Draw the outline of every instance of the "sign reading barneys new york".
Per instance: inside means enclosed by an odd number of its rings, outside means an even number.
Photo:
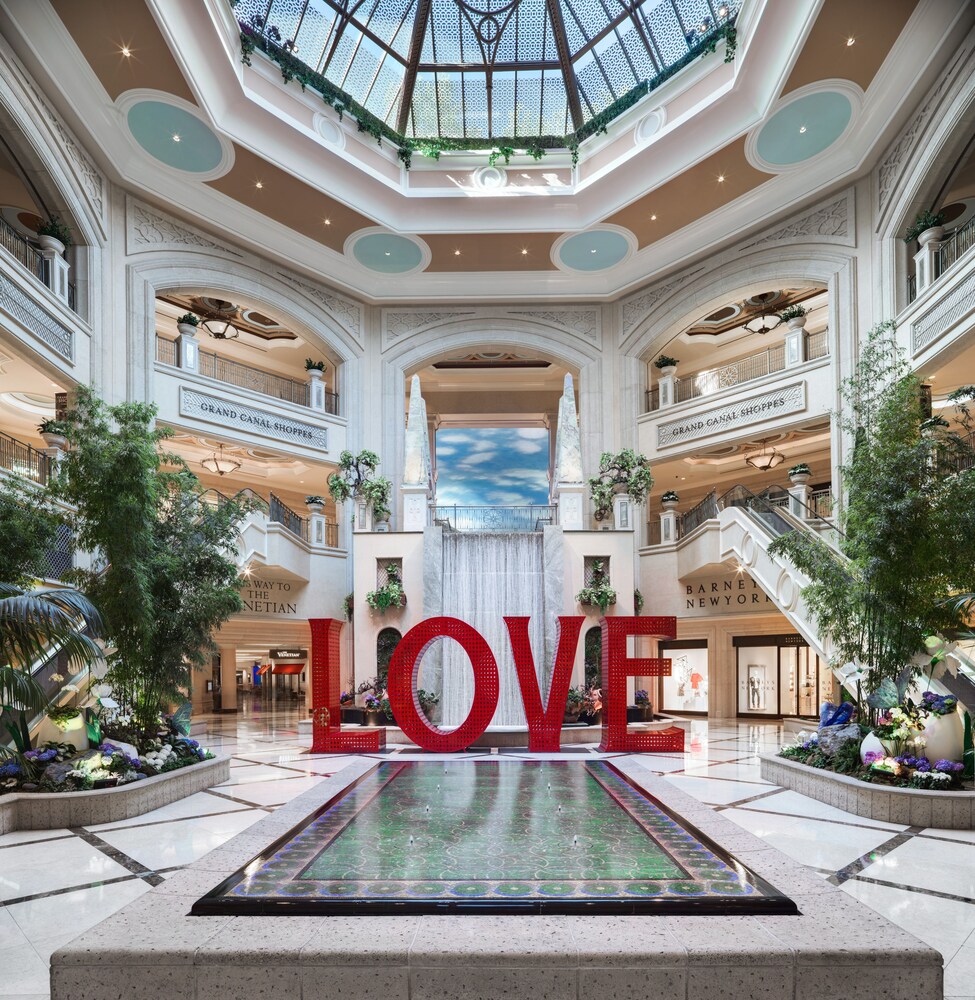
[[[806,407],[805,382],[797,382],[756,396],[717,407],[704,413],[662,423],[657,426],[657,447],[665,447],[704,437],[763,420],[803,411]]]
[[[327,428],[318,426],[291,418],[272,411],[244,405],[209,395],[180,385],[179,398],[179,411],[181,415],[192,417],[223,426],[241,429],[278,441],[286,441],[308,447],[327,449]]]

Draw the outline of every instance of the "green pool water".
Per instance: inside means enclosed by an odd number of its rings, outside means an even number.
[[[635,912],[665,908],[677,912],[796,912],[791,903],[632,784],[609,762],[452,761],[383,763],[195,905],[198,913],[527,911],[536,912]]]

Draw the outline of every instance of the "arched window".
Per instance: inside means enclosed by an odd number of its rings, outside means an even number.
[[[602,655],[602,635],[600,626],[593,626],[586,631],[584,641],[585,685],[588,687],[601,687]]]
[[[378,686],[380,690],[386,690],[389,665],[394,652],[403,636],[398,629],[391,627],[385,627],[378,633],[376,642]]]

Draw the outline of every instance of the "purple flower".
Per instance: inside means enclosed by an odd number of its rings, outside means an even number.
[[[960,773],[965,766],[961,763],[955,762],[945,759],[939,759],[934,765],[934,771],[950,774]]]
[[[913,768],[917,766],[917,758],[911,755],[900,755],[895,758],[896,762],[906,767]]]
[[[15,761],[10,761],[2,766],[0,769],[0,776],[5,777],[15,777],[21,774],[21,767],[19,763]]]
[[[868,751],[864,756],[864,762],[866,765],[870,765],[885,758],[885,754],[880,751]]]
[[[924,757],[918,757],[914,766],[917,771],[926,772],[931,771],[931,764],[928,758]]]

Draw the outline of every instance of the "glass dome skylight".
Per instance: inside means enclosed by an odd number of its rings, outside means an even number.
[[[714,0],[237,0],[234,11],[246,36],[279,62],[291,56],[358,104],[391,131],[409,139],[488,140],[563,137],[579,133],[605,113],[612,114],[703,51],[709,51],[730,28],[740,0],[725,3]]]

